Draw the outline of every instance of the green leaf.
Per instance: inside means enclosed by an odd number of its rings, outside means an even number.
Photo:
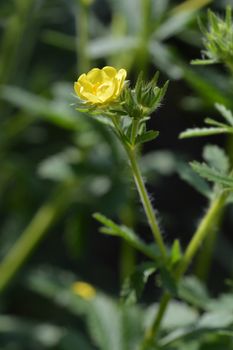
[[[126,303],[129,304],[135,303],[141,296],[149,277],[155,272],[157,267],[156,267],[155,263],[147,262],[136,267],[136,270],[128,277],[126,279],[123,284],[121,292],[121,296]]]
[[[225,187],[226,188],[233,188],[233,177],[231,176],[225,176],[221,173],[210,167],[205,163],[200,163],[195,161],[190,164],[194,171],[198,173],[200,176],[205,178],[209,181],[216,183]]]
[[[224,150],[219,147],[215,145],[208,145],[204,147],[203,157],[209,165],[215,169],[223,174],[227,174],[228,170],[229,172],[230,164],[229,159],[226,154]]]
[[[190,185],[196,189],[197,191],[203,195],[208,198],[211,198],[212,192],[212,190],[208,183],[197,174],[187,165],[183,163],[181,163],[180,165],[179,163],[178,170],[177,168],[180,177]]]
[[[150,131],[145,132],[141,135],[137,136],[136,141],[137,144],[148,142],[158,137],[159,133],[158,131],[154,131],[150,130]]]
[[[227,109],[224,105],[217,103],[215,105],[216,109],[220,112],[222,116],[227,122],[227,123],[233,127],[233,115],[231,111]]]
[[[188,129],[180,134],[179,137],[181,139],[193,137],[198,137],[215,135],[227,133],[233,133],[233,129],[232,132],[229,128],[225,127],[206,127],[204,128],[198,128]]]
[[[177,264],[177,262],[179,262],[180,261],[182,257],[182,253],[180,243],[178,239],[175,239],[175,240],[172,246],[170,256],[171,265],[173,266]]]
[[[167,268],[162,267],[160,270],[160,276],[163,288],[167,291],[172,295],[175,297],[177,296],[177,283],[174,276],[173,276],[171,271]]]
[[[167,307],[166,312],[162,321],[161,328],[163,330],[176,330],[180,328],[180,327],[191,326],[198,320],[198,312],[192,307],[182,302],[172,300]],[[159,304],[156,303],[149,306],[145,312],[144,316],[145,320],[144,319],[146,329],[150,327],[158,310]]]
[[[1,91],[1,97],[13,105],[18,107],[26,111],[34,116],[37,116],[63,128],[74,130],[79,130],[79,125],[77,122],[77,114],[68,106],[67,102],[59,101],[51,101],[45,98],[24,90],[18,87],[4,86]]]
[[[193,65],[209,65],[217,63],[216,59],[194,59],[196,60],[192,60],[191,63]]]
[[[209,296],[205,287],[201,282],[200,280],[193,276],[188,276],[183,279],[179,284],[178,289],[178,294],[181,299],[189,303],[194,306],[199,307],[203,309],[208,309],[208,304],[210,300]]]
[[[93,216],[94,218],[104,225],[104,227],[101,227],[100,231],[105,234],[116,236],[120,237],[127,241],[130,245],[137,249],[144,254],[152,259],[158,259],[159,255],[159,254],[155,246],[153,244],[153,247],[143,242],[134,232],[134,231],[129,228],[125,226],[120,226],[114,223],[114,222],[103,215],[99,213],[95,213]]]

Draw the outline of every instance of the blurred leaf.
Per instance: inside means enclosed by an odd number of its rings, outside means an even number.
[[[167,309],[163,320],[161,326],[161,330],[169,330],[178,329],[181,327],[190,326],[195,324],[198,318],[198,312],[193,308],[182,302],[175,301],[171,301]],[[145,313],[144,318],[144,323],[146,329],[152,324],[154,317],[158,309],[158,304],[152,305],[148,307]]]
[[[198,128],[188,129],[180,134],[179,137],[181,139],[193,137],[198,137],[207,136],[216,135],[220,134],[233,133],[233,130],[232,130],[226,126],[227,127],[212,127]]]
[[[68,310],[72,313],[78,316],[83,320],[85,319],[89,333],[95,345],[99,348],[105,350],[111,349],[116,350],[127,348],[131,345],[136,346],[140,338],[141,326],[140,327],[141,317],[141,311],[135,307],[130,307],[121,306],[109,297],[99,292],[90,300],[86,300],[77,295],[72,292],[72,284],[75,280],[75,276],[61,270],[50,270],[47,268],[42,271],[32,271],[29,277],[29,284],[32,289],[47,297],[60,306]],[[135,332],[131,333],[134,328]]]
[[[178,293],[180,298],[190,303],[191,305],[203,308],[204,309],[208,308],[208,304],[210,300],[207,291],[205,287],[196,277],[192,276],[188,276],[183,279],[179,284]]]
[[[164,40],[167,39],[172,36],[173,36],[183,30],[194,16],[196,11],[205,6],[213,0],[187,0],[182,3],[171,10],[167,19],[159,28],[156,33],[156,38],[157,36],[160,40]]]
[[[186,65],[182,62],[183,76],[184,78],[191,86],[197,93],[198,95],[202,96],[206,104],[212,105],[216,102],[222,104],[227,107],[232,106],[232,100],[229,96],[229,88],[226,92],[220,85],[221,79],[219,77],[213,81],[214,73],[207,75],[205,71],[201,69],[199,70],[195,69],[195,70]],[[228,84],[225,84],[225,88],[226,86]],[[212,76],[212,81],[211,79]]]
[[[159,255],[158,251],[153,248],[149,245],[145,244],[131,229],[125,226],[119,226],[109,219],[103,215],[96,212],[93,216],[94,218],[104,225],[100,230],[103,233],[109,235],[118,236],[122,238],[135,248],[142,252],[144,254],[152,259],[158,259]]]
[[[128,277],[126,279],[123,284],[121,292],[121,296],[126,303],[128,304],[135,303],[141,296],[145,286],[150,276],[156,271],[156,267],[155,263],[147,262],[144,263],[136,267],[135,271]]]
[[[167,150],[161,150],[157,151],[153,151],[149,152],[143,156],[140,162],[143,172],[148,176],[153,176],[153,181],[156,174],[157,173],[164,176],[168,176],[173,174],[175,172],[179,162],[175,154]]]
[[[227,174],[228,170],[229,172],[230,164],[229,159],[224,150],[219,147],[215,145],[208,145],[204,147],[203,157],[210,166],[211,167],[215,168],[218,171],[224,174]]]
[[[140,144],[145,143],[157,138],[159,134],[159,132],[158,131],[154,131],[150,130],[150,131],[145,132],[141,135],[137,136],[136,143]]]
[[[170,258],[171,264],[172,266],[178,264],[176,263],[180,261],[182,257],[182,253],[180,243],[178,239],[175,239],[171,249]]]
[[[177,282],[171,270],[165,267],[161,267],[160,270],[160,276],[163,289],[164,289],[170,293],[168,294],[170,294],[175,297],[177,296]]]
[[[233,116],[232,112],[223,105],[218,103],[215,104],[216,109],[220,112],[222,116],[226,121],[229,125],[233,126]]]
[[[178,167],[178,172],[180,177],[199,192],[203,195],[208,198],[211,198],[212,192],[212,191],[208,183],[197,174],[187,165],[183,163],[180,163]]]
[[[229,175],[230,176],[225,175],[225,176],[220,172],[219,172],[213,168],[209,167],[206,163],[199,163],[195,161],[191,163],[191,166],[195,172],[196,172],[202,177],[206,178],[208,181],[216,183],[221,185],[227,188],[231,189],[233,186],[233,177]]]
[[[150,53],[156,66],[162,71],[166,74],[172,79],[181,79],[183,75],[183,71],[181,66],[180,68],[179,60],[176,54],[174,49],[166,44],[166,45],[155,40],[151,40],[149,47]]]
[[[138,45],[137,39],[135,37],[125,36],[121,38],[112,37],[108,36],[109,37],[102,38],[98,38],[91,41],[90,42],[88,46],[88,50],[89,56],[93,59],[95,59],[109,56],[114,54],[118,54],[136,49]]]
[[[63,128],[74,130],[78,130],[77,116],[71,107],[69,108],[66,104],[62,104],[61,101],[50,101],[42,97],[35,95],[20,88],[11,86],[6,86],[1,89],[1,97],[5,100],[14,105],[25,110],[33,115],[41,117]]]
[[[71,165],[73,161],[73,163],[79,161],[80,157],[80,153],[78,149],[76,148],[70,148],[58,154],[52,156],[44,160],[39,164],[38,171],[39,175],[44,178],[61,181],[64,181],[75,178],[75,173],[72,168]]]

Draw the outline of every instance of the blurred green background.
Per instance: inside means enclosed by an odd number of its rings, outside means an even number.
[[[0,334],[0,347],[5,350],[32,349],[93,349],[84,338],[85,330],[82,320],[67,310],[65,296],[56,303],[48,301],[44,294],[56,296],[56,290],[47,284],[52,280],[68,289],[74,280],[84,280],[114,297],[118,297],[122,280],[131,272],[136,260],[141,261],[141,257],[125,244],[114,238],[105,237],[98,232],[98,225],[92,218],[92,213],[98,211],[137,229],[145,240],[150,240],[150,236],[125,158],[124,153],[111,131],[93,118],[75,111],[73,83],[79,75],[93,67],[108,65],[127,69],[129,79],[134,83],[141,70],[149,79],[158,69],[161,73],[161,82],[170,79],[169,89],[162,106],[150,122],[156,130],[160,130],[160,137],[142,151],[142,168],[148,180],[147,185],[159,214],[165,238],[168,246],[177,236],[185,247],[200,216],[205,211],[206,201],[187,183],[182,181],[180,177],[187,172],[186,166],[187,160],[200,159],[204,140],[197,139],[181,141],[177,139],[180,132],[188,127],[202,125],[203,117],[218,115],[213,106],[217,101],[233,109],[232,81],[222,66],[198,67],[190,66],[190,59],[199,58],[202,46],[201,35],[197,21],[199,16],[205,24],[207,7],[223,15],[226,4],[233,4],[229,1],[115,0],[7,0],[0,3],[0,122],[0,254],[2,261],[8,256],[6,267],[2,263]],[[229,276],[233,269],[232,210],[228,208],[209,273],[200,269],[200,261],[194,267],[197,274],[207,282],[213,296],[224,288],[224,276]],[[156,301],[151,281],[145,292],[144,301]],[[223,137],[212,138],[207,141],[225,146],[227,140]],[[19,237],[24,237],[20,244],[13,246]]]

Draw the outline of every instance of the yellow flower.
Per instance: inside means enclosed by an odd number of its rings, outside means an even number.
[[[120,94],[123,88],[124,82],[127,74],[125,69],[121,69],[117,71],[114,67],[107,66],[102,69],[94,68],[86,74],[82,74],[74,84],[74,88],[76,93],[79,97],[81,99],[92,104],[98,105],[102,105],[110,102],[116,99]]]
[[[83,298],[83,299],[90,300],[94,298],[96,294],[96,292],[95,288],[91,285],[85,282],[75,282],[71,287],[73,292]]]

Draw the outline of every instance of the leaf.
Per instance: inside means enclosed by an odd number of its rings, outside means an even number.
[[[137,136],[136,141],[137,144],[148,142],[158,137],[159,133],[158,131],[154,131],[150,130],[150,131],[145,132],[141,135]]]
[[[194,324],[198,319],[198,312],[192,307],[182,302],[172,300],[168,306],[161,325],[161,330],[172,330],[177,329],[181,327],[190,326]],[[147,329],[151,325],[158,310],[159,304],[151,304],[145,312],[144,317],[145,328]]]
[[[178,239],[175,239],[175,240],[172,246],[170,256],[171,265],[173,266],[179,262],[181,260],[182,256],[181,248],[180,243]]]
[[[204,147],[203,157],[209,165],[218,171],[224,174],[225,174],[229,171],[230,165],[229,159],[223,149],[215,145],[208,145]]]
[[[104,224],[104,227],[101,227],[100,231],[105,234],[121,237],[122,238],[135,248],[152,259],[158,259],[159,255],[155,246],[153,246],[153,248],[145,243],[129,228],[125,226],[120,226],[114,223],[114,222],[103,215],[99,213],[96,213],[92,216],[101,223]]]
[[[205,309],[208,309],[208,304],[210,300],[209,296],[205,287],[201,282],[200,280],[193,276],[188,276],[183,279],[179,284],[178,289],[178,294],[181,299],[191,304],[191,305]]]
[[[204,196],[208,198],[211,198],[212,190],[208,183],[197,174],[187,165],[183,163],[180,163],[177,170],[178,170],[179,176],[190,185],[193,187]]]
[[[188,129],[180,134],[179,137],[181,139],[193,137],[198,137],[215,135],[227,133],[233,133],[233,129],[232,132],[229,128],[225,127],[205,127],[203,128],[198,128]]]
[[[191,63],[193,65],[209,65],[217,63],[216,59],[194,59],[196,60],[192,60]]]
[[[95,39],[91,41],[90,42],[87,49],[88,53],[92,59],[100,58],[115,54],[119,54],[120,52],[124,52],[124,53],[130,50],[134,50],[137,46],[137,40],[135,37],[131,36],[125,36],[120,38],[108,36],[109,37],[104,37]]]
[[[118,302],[97,290],[94,299],[86,300],[73,293],[71,286],[75,281],[75,276],[69,272],[58,269],[51,269],[47,266],[42,270],[37,271],[33,270],[30,274],[28,279],[30,288],[39,293],[72,314],[79,317],[79,321],[83,321],[86,323],[88,332],[91,337],[93,346],[99,349],[106,350],[115,350],[136,348],[132,345],[139,342],[139,338],[142,336],[141,332],[141,310],[135,306],[127,307],[118,303]]]
[[[167,291],[172,295],[175,297],[177,296],[177,283],[172,273],[168,268],[163,268],[163,266],[160,270],[160,276],[163,288]]]
[[[157,267],[156,267],[155,263],[147,262],[136,267],[135,271],[128,277],[126,279],[123,284],[121,292],[121,296],[126,303],[128,304],[135,303],[141,296],[149,277],[155,272]]]
[[[221,173],[210,167],[205,163],[200,163],[195,161],[191,163],[190,164],[194,171],[198,173],[200,176],[205,178],[209,181],[219,184],[225,187],[226,188],[233,188],[233,177],[231,176],[225,176]]]
[[[63,103],[62,101],[51,101],[43,97],[34,94],[18,87],[8,86],[4,86],[1,90],[1,97],[13,105],[24,110],[33,115],[37,116],[63,128],[74,130],[78,130],[79,126],[77,122],[77,117],[67,103],[68,102]]]
[[[223,104],[215,103],[215,105],[216,109],[220,112],[222,116],[228,123],[230,125],[233,127],[233,115],[231,111],[226,108]]]

